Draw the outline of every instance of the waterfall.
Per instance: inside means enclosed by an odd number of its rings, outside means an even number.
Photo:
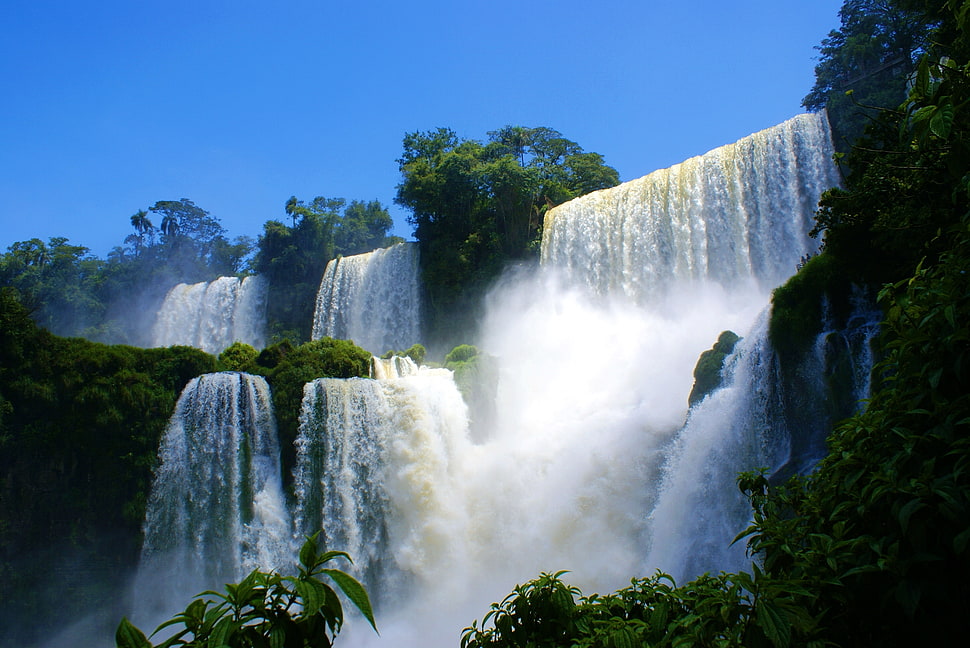
[[[385,605],[381,643],[453,645],[461,629],[522,582],[544,571],[571,570],[567,580],[587,591],[611,591],[660,568],[682,581],[706,571],[745,569],[744,547],[729,545],[751,513],[734,482],[736,473],[765,466],[780,471],[801,458],[786,424],[794,402],[779,389],[762,389],[778,379],[776,361],[763,333],[770,291],[794,272],[801,258],[817,248],[807,235],[821,191],[838,183],[825,115],[804,115],[666,170],[559,205],[546,216],[540,270],[511,275],[490,294],[477,346],[494,358],[498,378],[494,419],[478,439],[468,440],[468,423],[450,410],[421,410],[423,425],[435,425],[434,439],[419,454],[394,452],[402,438],[377,444],[382,479],[413,471],[435,475],[408,500],[406,489],[385,488],[386,554],[407,577],[408,595]],[[730,359],[725,387],[711,394],[687,417],[694,363],[725,328],[744,337]],[[414,547],[394,531],[412,528],[417,510],[424,511],[425,528],[439,528],[449,542],[434,551],[435,561],[408,562]],[[352,645],[369,645],[369,636],[353,636]],[[400,388],[412,377],[387,380]]]
[[[147,617],[171,615],[192,596],[205,589],[220,588],[222,583],[241,578],[254,568],[279,569],[293,562],[293,546],[289,516],[283,501],[279,445],[268,385],[262,377],[226,372],[199,376],[185,386],[160,444],[159,461],[148,502],[144,531],[144,543],[135,594],[137,608]]]
[[[313,339],[328,337],[353,340],[357,345],[375,354],[380,354],[388,350],[402,350],[419,341],[420,303],[419,296],[417,244],[413,243],[402,243],[368,253],[338,258],[330,261],[325,270],[317,296],[312,335]]]
[[[859,292],[855,293],[850,314],[842,323],[827,315],[813,345],[792,370],[783,371],[768,339],[768,309],[761,313],[754,326],[724,364],[725,383],[692,408],[687,421],[665,452],[665,465],[656,503],[649,516],[650,538],[645,566],[661,565],[679,580],[705,572],[714,573],[728,566],[745,566],[744,543],[731,546],[724,541],[745,527],[751,515],[748,502],[735,485],[738,471],[764,469],[770,480],[777,483],[796,473],[807,474],[825,454],[824,440],[833,423],[859,411],[869,391],[872,360],[871,346],[883,315]]]
[[[237,340],[258,348],[265,346],[265,310],[267,286],[265,280],[254,275],[241,279],[236,277],[221,277],[213,281],[193,284],[178,284],[168,292],[158,313],[153,329],[153,346],[160,347],[175,345],[184,345],[197,347],[209,353],[217,354]]]
[[[326,545],[346,550],[354,558],[354,570],[379,602],[399,596],[410,577],[435,573],[440,565],[457,563],[445,557],[461,544],[453,533],[455,526],[442,521],[456,514],[449,492],[458,476],[448,457],[467,444],[467,418],[465,406],[448,370],[417,367],[408,358],[386,363],[375,359],[375,366],[404,367],[403,375],[393,370],[384,379],[318,379],[305,386],[297,443],[297,462],[294,478],[297,499],[295,523],[298,534],[307,535],[322,529]]]
[[[840,181],[831,157],[834,153],[825,114],[805,114],[716,150],[611,189],[597,191],[550,210],[546,216],[542,246],[542,263],[560,268],[572,281],[584,284],[600,294],[622,294],[643,304],[686,282],[710,280],[729,288],[739,283],[753,282],[764,290],[775,287],[791,275],[799,258],[816,250],[816,244],[807,236],[820,194]]]
[[[837,183],[825,115],[804,115],[671,168],[561,205],[547,214],[540,266],[510,275],[489,295],[477,347],[489,356],[496,378],[494,413],[472,439],[468,410],[448,370],[417,367],[405,359],[373,360],[371,379],[318,379],[306,385],[300,416],[294,484],[296,535],[323,530],[329,548],[347,550],[378,605],[379,640],[362,624],[350,624],[340,636],[350,645],[456,645],[461,629],[523,582],[543,572],[569,570],[568,581],[588,592],[609,592],[660,569],[686,580],[704,571],[746,567],[742,548],[728,545],[745,524],[748,510],[733,481],[738,472],[765,466],[779,474],[811,459],[811,442],[802,447],[794,424],[801,385],[781,385],[776,361],[764,334],[769,295],[816,246],[806,235],[821,191]],[[412,244],[331,261],[318,294],[313,336],[348,337],[375,353],[417,342],[416,255]],[[723,385],[688,412],[694,363],[725,328],[743,337],[729,359]],[[829,362],[843,337],[832,329],[807,362]],[[206,539],[207,521],[191,537]]]

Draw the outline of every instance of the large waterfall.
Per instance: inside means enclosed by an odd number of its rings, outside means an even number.
[[[337,258],[328,263],[317,296],[312,335],[313,339],[328,337],[353,340],[360,347],[379,355],[388,350],[403,350],[420,341],[420,312],[417,243],[400,243],[393,246],[363,254]]]
[[[160,347],[175,345],[193,346],[216,355],[237,340],[258,348],[265,346],[265,311],[267,286],[265,280],[255,275],[241,279],[236,277],[221,277],[213,281],[193,284],[178,284],[169,291],[158,313],[153,329],[153,346]]]
[[[682,581],[702,572],[745,568],[743,547],[729,545],[750,514],[733,481],[737,472],[764,467],[778,474],[812,464],[824,422],[815,407],[826,387],[821,368],[810,369],[806,385],[785,386],[765,333],[770,290],[791,275],[802,257],[816,250],[807,233],[820,192],[838,182],[825,115],[804,115],[669,169],[560,205],[546,216],[541,269],[512,274],[490,294],[478,344],[496,366],[495,407],[484,430],[470,436],[470,413],[447,370],[418,368],[403,359],[373,363],[373,379],[319,379],[305,385],[294,475],[294,537],[322,528],[329,546],[348,551],[378,604],[379,639],[362,623],[350,623],[340,639],[351,645],[455,646],[461,629],[520,584],[544,571],[571,570],[567,579],[587,592],[613,590],[660,568]],[[414,246],[400,246],[330,263],[318,297],[314,335],[350,338],[375,353],[417,342]],[[727,328],[743,336],[724,368],[725,384],[687,412],[694,363]],[[260,488],[185,467],[177,480],[197,485],[154,494],[151,511],[168,499],[190,505],[204,483],[248,505]],[[837,348],[862,348],[871,329],[862,313],[857,337],[826,330],[808,361],[826,365]],[[170,534],[192,548],[230,533],[200,520],[197,532]],[[151,512],[147,527],[180,529],[176,513]],[[160,485],[170,455],[181,453],[184,442],[165,439]],[[252,519],[229,512],[215,516],[244,530]],[[862,393],[865,371],[851,367],[853,399]],[[176,420],[203,398],[182,396]],[[198,420],[192,429],[222,429],[221,436],[236,437],[225,428]],[[216,399],[209,408],[224,412],[234,409]],[[233,546],[250,547],[255,540],[233,539]],[[202,505],[221,511],[222,502]]]
[[[622,295],[645,303],[687,281],[711,280],[728,288],[751,281],[768,290],[790,277],[799,258],[817,248],[807,235],[821,192],[839,183],[837,171],[831,160],[833,149],[825,114],[805,114],[731,144],[615,188],[591,193],[547,212],[542,249],[543,263],[561,269],[575,282],[586,284],[602,294]]]
[[[261,377],[229,372],[203,375],[190,381],[184,389],[160,445],[160,461],[150,495],[144,527],[145,537],[136,596],[138,612],[148,618],[173,614],[172,601],[184,601],[201,591],[241,577],[254,568],[280,569],[293,562],[289,516],[283,500],[279,445],[267,382]]]
[[[797,399],[779,384],[778,366],[765,336],[769,291],[793,273],[801,258],[817,249],[807,233],[821,191],[838,182],[825,115],[805,115],[667,170],[560,205],[547,215],[540,271],[511,276],[491,294],[478,346],[494,358],[498,371],[495,413],[481,438],[470,439],[463,402],[430,397],[418,376],[408,374],[379,381],[319,381],[308,388],[302,419],[310,426],[301,433],[300,455],[316,469],[300,473],[300,520],[333,528],[334,540],[361,552],[365,569],[374,570],[382,604],[382,644],[454,645],[459,631],[519,583],[543,571],[570,570],[569,581],[588,591],[612,591],[633,577],[664,569],[681,581],[709,571],[745,568],[744,546],[729,543],[746,524],[749,508],[733,483],[737,472],[765,467],[776,472],[810,460],[798,454],[812,451],[804,437],[793,441],[787,422]],[[702,401],[687,418],[694,362],[728,328],[744,337],[727,363],[725,387]],[[797,433],[818,436],[825,426],[821,415]],[[354,646],[372,642],[367,633],[352,638]]]

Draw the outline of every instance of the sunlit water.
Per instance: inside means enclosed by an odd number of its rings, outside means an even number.
[[[738,471],[764,466],[772,470],[793,461],[784,421],[775,419],[773,357],[764,335],[769,294],[817,244],[806,236],[820,191],[837,183],[825,116],[808,114],[676,166],[557,207],[546,216],[541,266],[512,273],[492,291],[477,344],[497,365],[496,412],[483,434],[470,437],[470,413],[447,370],[374,364],[375,379],[317,380],[305,386],[294,486],[292,539],[322,527],[332,548],[348,550],[358,561],[354,569],[377,601],[381,639],[354,618],[340,640],[344,645],[456,646],[461,629],[520,584],[544,571],[570,570],[567,579],[587,592],[611,591],[660,568],[682,580],[706,571],[744,567],[743,547],[729,545],[749,512],[733,483]],[[363,293],[390,295],[408,291],[388,277],[375,289],[361,290],[377,257],[362,255],[332,263],[320,292],[314,334],[353,338],[374,353],[408,346],[414,335],[388,339],[385,325],[366,318],[389,310],[386,298],[355,306]],[[695,361],[727,328],[745,337],[728,362],[726,384],[687,415]]]

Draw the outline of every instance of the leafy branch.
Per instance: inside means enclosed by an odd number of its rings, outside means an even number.
[[[307,539],[299,553],[300,565],[297,576],[284,576],[274,572],[253,571],[237,584],[227,584],[225,593],[209,590],[200,594],[180,613],[157,627],[152,636],[167,628],[182,626],[174,635],[156,645],[126,618],[122,619],[116,633],[116,648],[171,648],[177,646],[197,648],[329,648],[342,628],[344,621],[343,607],[335,589],[319,577],[326,577],[360,611],[376,633],[377,629],[369,596],[363,586],[348,573],[324,566],[336,558],[352,559],[343,551],[319,552],[317,533]]]

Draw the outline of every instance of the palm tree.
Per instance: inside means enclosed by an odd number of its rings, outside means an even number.
[[[154,227],[147,216],[147,212],[140,209],[137,213],[131,216],[130,221],[136,232],[134,239],[135,249],[136,255],[140,254],[145,244],[145,237],[147,236],[149,240],[148,244],[151,245],[154,241]]]

